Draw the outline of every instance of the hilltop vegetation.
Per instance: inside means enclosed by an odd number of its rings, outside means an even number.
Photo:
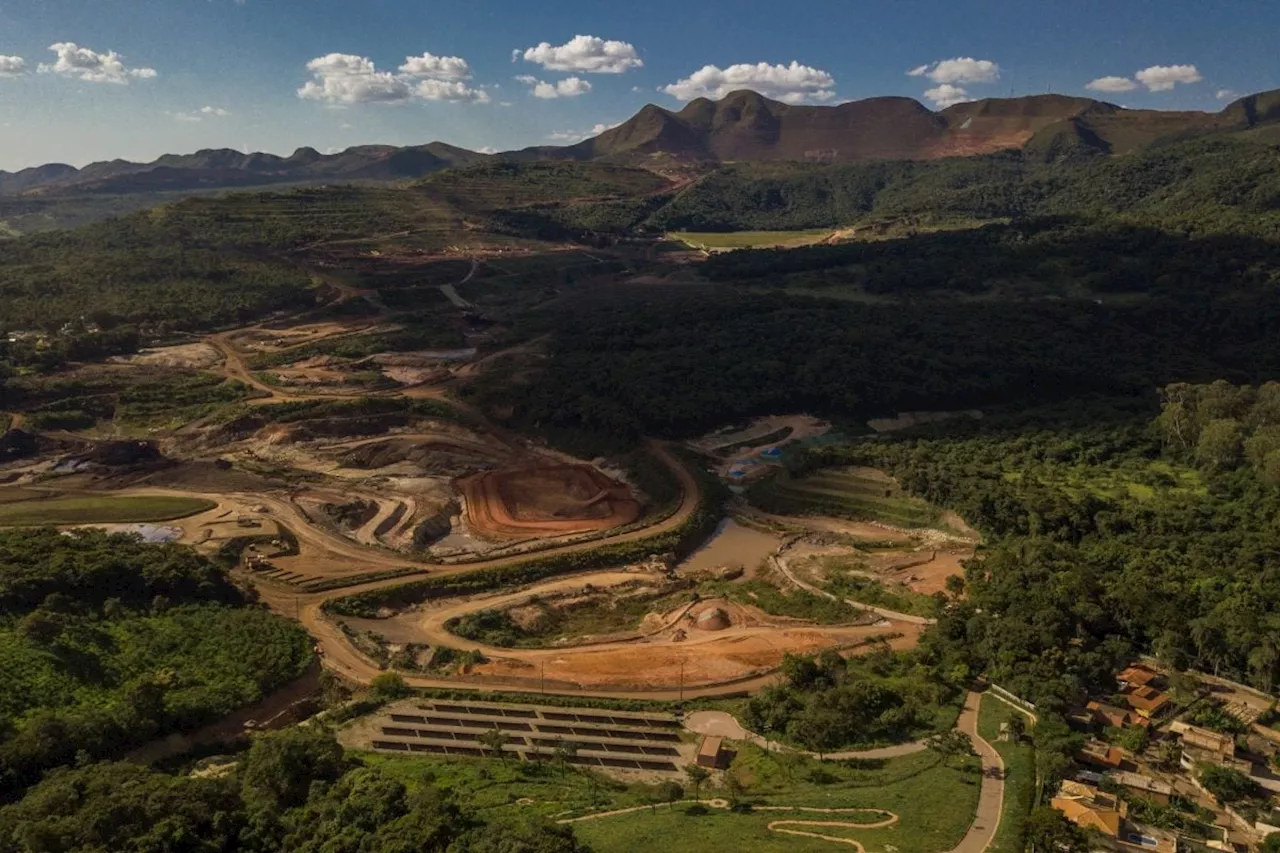
[[[223,774],[206,777],[171,775],[128,763],[98,764],[55,771],[16,803],[0,809],[0,853],[27,853],[32,850],[91,851],[235,851],[242,853],[310,853],[314,851],[366,851],[370,853],[488,853],[499,850],[547,853],[587,853],[569,830],[535,818],[494,817],[453,799],[445,788],[423,778],[407,784],[374,766],[365,766],[345,753],[330,734],[317,727],[264,735]]]
[[[37,781],[42,770],[72,762],[80,754],[85,761],[113,756],[167,732],[195,728],[251,703],[300,675],[312,661],[310,643],[304,631],[285,620],[250,606],[213,563],[182,546],[144,544],[135,537],[83,530],[69,535],[46,529],[0,532],[0,677],[7,687],[0,698],[0,775],[7,793]]]

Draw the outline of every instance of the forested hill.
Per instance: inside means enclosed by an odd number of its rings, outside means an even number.
[[[737,164],[712,172],[648,218],[647,224],[659,229],[703,231],[766,230],[843,227],[869,219],[927,218],[931,220],[1021,218],[1050,215],[1085,217],[1126,216],[1148,224],[1280,236],[1275,217],[1280,213],[1280,128],[1270,127],[1244,133],[1224,134],[1158,146],[1122,157],[1105,157],[1066,144],[979,157],[826,166]]]

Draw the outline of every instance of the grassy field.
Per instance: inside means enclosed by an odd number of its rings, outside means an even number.
[[[1021,853],[1023,847],[1021,838],[1023,825],[1032,808],[1035,791],[1035,752],[1029,741],[1018,744],[999,741],[1000,725],[1019,710],[988,693],[982,697],[979,714],[979,734],[996,748],[1005,765],[1006,787],[1000,826],[990,850],[996,853]],[[1028,729],[1032,722],[1027,719]]]
[[[930,527],[938,524],[940,516],[938,509],[924,501],[906,496],[896,482],[880,472],[858,468],[823,469],[800,479],[793,478],[784,471],[751,487],[748,496],[752,503],[769,512],[786,515],[822,514],[861,520],[873,520],[908,528]]]
[[[0,526],[27,526],[108,523],[130,523],[167,521],[186,517],[215,508],[218,504],[207,500],[177,497],[125,496],[64,496],[40,500],[32,500],[8,503],[0,502]]]
[[[834,234],[833,229],[813,229],[798,231],[767,231],[713,232],[672,232],[666,236],[671,239],[681,242],[692,248],[712,252],[748,248],[799,247],[821,242]]]
[[[818,832],[857,840],[869,851],[898,850],[926,853],[951,849],[964,835],[976,809],[980,780],[973,759],[958,767],[943,767],[935,754],[922,753],[888,761],[824,764],[792,756],[780,759],[754,748],[743,748],[731,771],[745,786],[741,799],[755,808],[742,814],[712,808],[706,815],[686,814],[686,807],[642,811],[573,824],[576,834],[600,853],[687,853],[723,849],[729,838],[737,849],[748,849],[756,853],[803,853],[833,850],[832,842],[778,833],[767,827],[778,820],[842,820],[857,824],[875,820],[874,814],[832,815],[811,812],[762,810],[766,806],[884,810],[900,816],[898,825],[879,829],[817,828]],[[725,790],[704,790],[703,796],[725,797]]]

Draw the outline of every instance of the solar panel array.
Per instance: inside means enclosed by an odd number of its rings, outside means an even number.
[[[414,710],[404,709],[390,712],[380,724],[380,736],[373,740],[372,747],[385,751],[482,757],[495,755],[482,739],[495,729],[504,736],[502,750],[526,760],[562,760],[578,765],[654,771],[678,772],[681,760],[681,724],[675,716],[602,710],[503,705],[495,703],[420,702]]]

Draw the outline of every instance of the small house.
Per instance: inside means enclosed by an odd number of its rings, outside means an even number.
[[[1171,802],[1174,792],[1171,784],[1138,773],[1121,771],[1109,774],[1109,778],[1139,798],[1160,804],[1167,805]]]
[[[696,762],[699,766],[711,769],[720,769],[727,764],[727,752],[724,748],[722,737],[708,736],[703,738],[698,751]]]

